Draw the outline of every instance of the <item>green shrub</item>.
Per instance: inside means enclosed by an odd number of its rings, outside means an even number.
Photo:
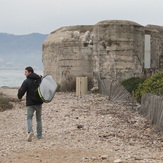
[[[61,85],[57,83],[57,88],[56,92],[61,92]]]
[[[132,93],[133,90],[135,93],[135,91],[138,87],[139,84],[144,82],[145,80],[145,78],[133,77],[131,78],[130,78],[121,82],[121,83],[125,88],[128,92]]]
[[[12,109],[13,108],[13,104],[11,104],[9,98],[5,97],[1,92],[0,95],[0,111],[4,111],[8,109]]]
[[[58,91],[65,92],[63,91],[74,92],[76,89],[76,77],[74,76],[67,76],[66,80],[63,80],[59,86]],[[88,90],[90,90],[93,86],[93,81],[92,77],[88,76],[87,75],[88,79]],[[86,77],[83,75],[81,75],[81,77]]]
[[[65,79],[67,80],[62,81],[61,85],[60,86],[60,90],[61,92],[68,91],[68,92],[75,91],[76,87],[76,78],[72,76],[69,76]]]
[[[163,71],[160,71],[144,81],[143,83],[139,85],[137,90],[136,91],[135,95],[137,100],[140,104],[141,101],[141,98],[143,94],[150,93],[156,94],[163,95]]]
[[[88,77],[88,89],[89,91],[92,87],[93,89],[94,84],[93,79],[94,78],[90,76],[86,76]]]

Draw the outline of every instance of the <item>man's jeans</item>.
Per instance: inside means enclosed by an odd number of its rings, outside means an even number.
[[[33,132],[32,125],[32,119],[35,111],[36,111],[36,115],[37,129],[37,138],[40,138],[38,139],[42,138],[42,122],[41,115],[42,109],[42,105],[33,105],[31,106],[27,106],[27,123],[28,133]]]

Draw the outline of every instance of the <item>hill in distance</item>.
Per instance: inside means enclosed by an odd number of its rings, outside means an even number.
[[[42,45],[45,39],[47,38],[48,34],[32,33],[33,34],[21,35],[16,35],[4,33],[0,33],[0,69],[23,69],[28,66],[31,66],[35,68],[36,69],[43,69],[42,60]]]

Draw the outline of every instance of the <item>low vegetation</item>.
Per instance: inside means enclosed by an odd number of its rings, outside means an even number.
[[[130,78],[121,82],[121,83],[129,93],[132,93],[134,91],[135,92],[139,85],[139,84],[143,83],[146,79],[145,78],[133,77],[131,78]]]
[[[9,98],[4,96],[3,93],[0,92],[0,112],[10,109],[14,108],[13,107],[13,104],[10,103],[10,99]]]
[[[145,78],[133,77],[123,81],[121,83],[128,91],[128,92],[132,93],[133,90],[135,93],[135,97],[137,101],[138,102],[140,103],[141,102],[141,98],[143,94],[150,93],[158,95],[163,95],[163,71],[161,71],[146,79]]]
[[[163,71],[160,71],[144,81],[142,84],[139,84],[138,89],[136,91],[135,95],[138,102],[140,103],[142,95],[148,93],[150,93],[158,95],[163,95]]]
[[[58,86],[57,91],[66,92],[66,91],[71,92],[77,91],[76,90],[76,77],[74,76],[67,76],[66,80],[62,81],[63,82],[59,85],[58,83]],[[93,81],[92,77],[88,76],[87,75],[88,79],[88,92],[93,86]],[[80,77],[86,77],[84,75]]]

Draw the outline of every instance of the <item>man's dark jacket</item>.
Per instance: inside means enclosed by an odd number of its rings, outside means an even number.
[[[21,86],[19,90],[18,91],[18,98],[21,99],[22,99],[22,98],[26,92],[26,105],[29,106],[35,105],[39,105],[43,103],[42,101],[36,101],[32,100],[33,89],[34,87],[34,82],[39,79],[40,79],[42,78],[38,75],[34,73],[32,73],[28,75],[26,81],[25,79]]]

